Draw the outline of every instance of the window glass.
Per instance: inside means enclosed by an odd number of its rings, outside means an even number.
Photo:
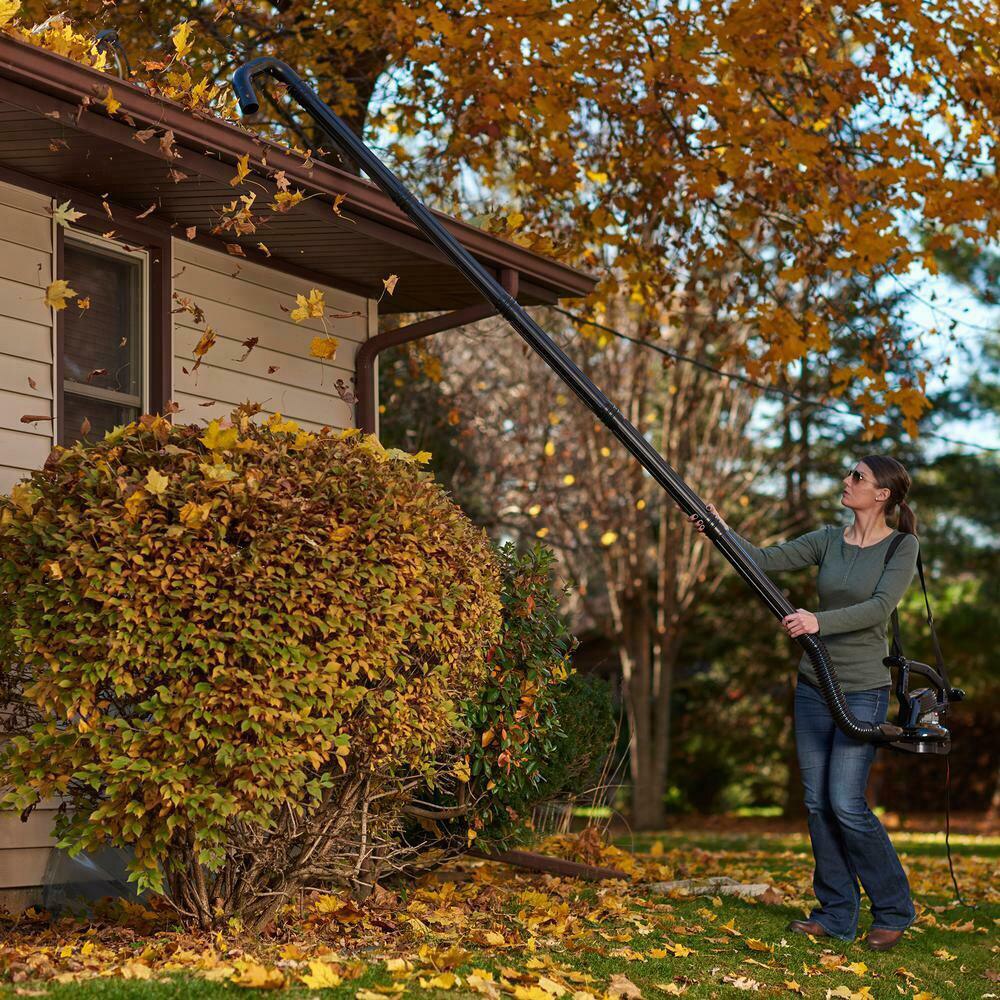
[[[140,414],[143,403],[143,303],[144,257],[115,249],[67,239],[64,249],[64,276],[78,297],[70,301],[63,316],[63,422],[60,431],[60,443],[67,445],[80,438],[85,418],[90,424],[89,438],[99,436],[116,425],[132,421]],[[80,300],[89,301],[89,309],[79,309]]]

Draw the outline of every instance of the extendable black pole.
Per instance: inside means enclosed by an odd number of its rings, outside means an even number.
[[[233,84],[243,115],[255,114],[259,107],[252,79],[261,74],[269,74],[287,85],[289,94],[309,113],[324,132],[389,196],[420,230],[486,298],[557,375],[605,425],[687,515],[695,515],[705,523],[705,534],[779,621],[796,610],[773,582],[758,568],[735,534],[707,510],[706,506],[621,412],[552,340],[500,284],[404,186],[384,164],[287,64],[269,56],[250,61],[235,72]],[[905,732],[890,723],[874,724],[857,719],[847,705],[826,647],[816,635],[803,635],[795,639],[810,657],[834,721],[845,734],[862,741],[882,743],[898,740]]]

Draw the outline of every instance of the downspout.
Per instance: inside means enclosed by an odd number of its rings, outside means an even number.
[[[376,396],[376,372],[375,363],[380,353],[387,348],[415,341],[434,334],[454,329],[496,315],[498,311],[492,303],[484,302],[423,320],[376,335],[361,345],[355,357],[356,375],[356,424],[366,434],[375,433],[377,424],[375,400]],[[517,296],[519,275],[517,271],[505,268],[500,271],[500,281],[504,289],[513,297]]]

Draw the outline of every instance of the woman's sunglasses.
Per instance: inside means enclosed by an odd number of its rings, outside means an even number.
[[[852,480],[855,484],[859,483],[865,479],[865,474],[856,469],[850,469],[848,474],[851,476]]]

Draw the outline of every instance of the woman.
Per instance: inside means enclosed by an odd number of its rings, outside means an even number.
[[[905,501],[912,481],[902,464],[889,457],[872,455],[857,463],[844,479],[841,503],[855,514],[852,527],[827,526],[762,550],[739,538],[762,571],[792,570],[818,564],[819,611],[811,612],[801,608],[781,621],[788,635],[818,634],[827,647],[850,709],[859,720],[880,724],[887,718],[891,676],[882,659],[888,655],[886,623],[913,578],[917,557],[916,518]],[[802,654],[794,705],[796,744],[815,866],[814,891],[819,904],[805,921],[795,920],[788,926],[793,932],[853,940],[857,933],[861,900],[858,879],[870,898],[873,921],[866,940],[869,947],[879,951],[893,948],[916,917],[907,878],[883,826],[866,803],[865,790],[875,751],[874,745],[849,738],[837,728],[817,684],[816,673],[807,654]],[[886,567],[885,554],[896,531],[886,521],[898,509],[898,531],[905,534]],[[694,516],[699,532],[705,524]]]

